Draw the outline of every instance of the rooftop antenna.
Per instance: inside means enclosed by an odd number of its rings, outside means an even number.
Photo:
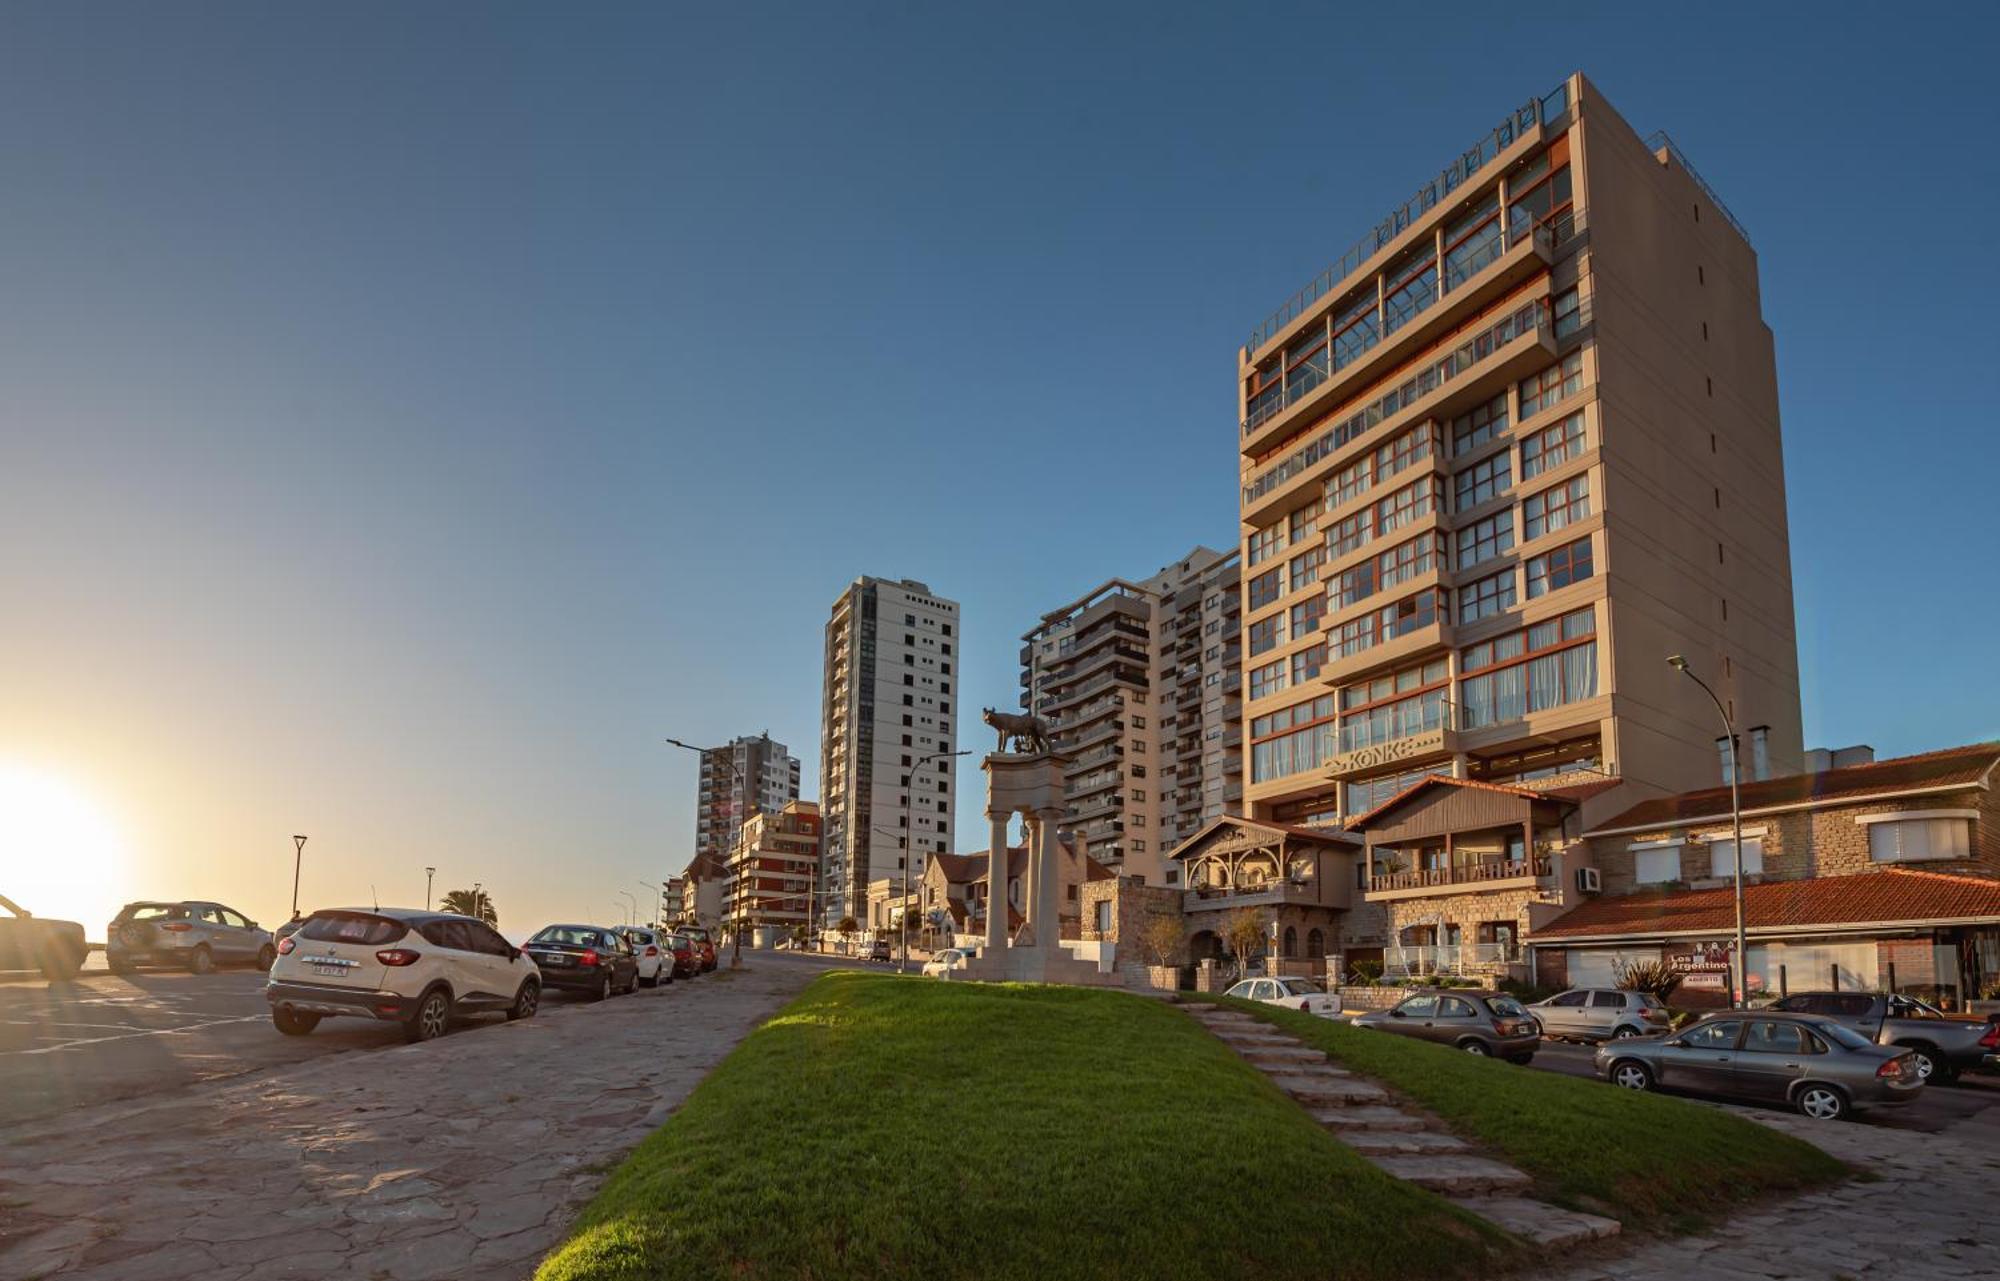
[[[380,912],[379,901],[379,896],[371,882],[371,900],[373,904],[373,910]]]

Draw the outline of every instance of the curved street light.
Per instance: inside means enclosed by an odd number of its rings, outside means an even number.
[[[1726,707],[1710,687],[1692,672],[1686,659],[1677,653],[1666,660],[1676,671],[1694,681],[1710,699],[1723,723],[1728,750],[1732,816],[1735,932],[1735,974],[1731,1002],[1732,1008],[1746,1008],[1748,1000],[1747,979],[1747,948],[1745,923],[1743,870],[1744,858],[1740,798],[1740,764],[1736,734]]]

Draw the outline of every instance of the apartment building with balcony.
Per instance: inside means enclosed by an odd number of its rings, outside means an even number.
[[[741,827],[755,814],[782,810],[787,803],[798,799],[800,792],[800,761],[782,744],[765,735],[743,736],[726,745],[701,751],[696,816],[696,854],[724,858],[734,849]]]
[[[856,579],[834,602],[826,627],[820,787],[822,920],[829,926],[848,914],[865,919],[870,880],[920,881],[929,856],[952,851],[954,810],[959,634],[959,607],[916,580]]]
[[[1044,616],[1022,639],[1021,704],[1050,721],[1056,748],[1071,757],[1065,767],[1066,826],[1099,863],[1156,885],[1177,880],[1180,866],[1167,857],[1176,846],[1242,796],[1239,555],[1200,546],[1141,582],[1116,577]]]
[[[1767,770],[1797,769],[1803,755],[1774,347],[1760,310],[1757,259],[1743,230],[1669,139],[1640,139],[1587,79],[1577,74],[1514,110],[1256,330],[1239,354],[1242,554],[1249,817],[1279,824],[1348,826],[1368,842],[1343,946],[1354,955],[1483,939],[1515,965],[1532,904],[1557,912],[1568,903],[1562,864],[1589,823],[1639,799],[1714,783],[1719,758],[1712,711],[1664,661],[1684,653],[1756,738]]]
[[[820,857],[821,817],[817,803],[793,800],[777,810],[758,813],[744,824],[725,864],[722,910],[724,919],[736,925],[789,927],[810,924]]]

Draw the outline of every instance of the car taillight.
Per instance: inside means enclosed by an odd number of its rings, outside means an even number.
[[[659,952],[657,947],[649,945],[646,949],[645,956],[652,957],[658,956]]]
[[[599,962],[599,955],[593,950],[585,950],[579,958],[579,964],[585,966],[596,966]]]
[[[160,928],[166,931],[175,933],[186,932],[192,928],[190,924],[185,922],[172,922],[163,924]]]
[[[396,948],[377,951],[376,958],[382,965],[392,967],[403,967],[411,965],[420,959],[421,953],[411,949]]]
[[[276,950],[279,955],[290,955],[294,950],[296,945],[294,936],[288,936],[277,943]]]
[[[1647,1008],[1642,1010],[1642,1017],[1649,1021],[1658,1022],[1665,1022],[1668,1016],[1665,1010],[1654,1008]]]
[[[1989,1024],[1986,1031],[1977,1043],[1980,1047],[1991,1050],[2000,1048],[2000,1023]]]
[[[1901,1055],[1885,1061],[1879,1065],[1875,1075],[1879,1078],[1899,1078],[1905,1076],[1905,1066],[1909,1061],[1910,1055]]]

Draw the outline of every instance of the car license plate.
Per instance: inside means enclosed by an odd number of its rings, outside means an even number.
[[[337,977],[344,977],[347,973],[346,967],[332,964],[313,964],[310,969],[316,974]]]
[[[565,954],[539,953],[533,955],[538,965],[551,966],[560,966],[569,964],[569,959]]]

